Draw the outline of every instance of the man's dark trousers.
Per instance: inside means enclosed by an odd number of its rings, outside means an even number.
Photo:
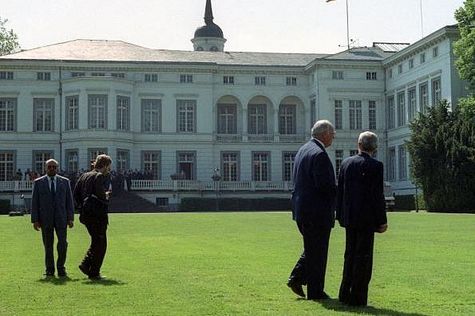
[[[344,264],[343,277],[339,293],[339,300],[352,305],[367,305],[368,289],[372,274],[373,255],[374,237],[374,232],[369,230],[346,228],[346,246],[344,258]]]
[[[57,239],[58,237],[57,248],[58,256],[56,266],[58,273],[62,273],[66,271],[64,265],[66,260],[67,246],[67,228],[42,227],[41,230],[42,234],[42,238],[45,251],[45,258],[46,274],[54,274],[55,270],[54,257],[54,232],[56,231]]]
[[[104,259],[107,247],[107,238],[106,234],[107,228],[107,222],[91,220],[85,223],[85,225],[91,238],[91,243],[89,248],[84,259],[83,258],[82,264],[89,272],[89,276],[98,276]]]
[[[331,227],[325,227],[316,225],[310,222],[296,222],[299,230],[303,237],[304,245],[304,251],[291,273],[290,278],[303,285],[307,284],[307,298],[310,299],[315,298],[322,294],[324,290],[325,275],[326,271],[328,252],[329,239],[331,230]]]

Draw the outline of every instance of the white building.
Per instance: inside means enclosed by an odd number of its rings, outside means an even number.
[[[71,171],[88,168],[89,161],[100,152],[111,154],[116,169],[151,170],[158,181],[134,183],[136,189],[151,188],[148,198],[153,200],[157,197],[177,199],[170,188],[178,189],[169,176],[180,173],[187,181],[179,185],[197,189],[202,194],[213,190],[211,177],[216,169],[220,170],[222,191],[231,194],[255,193],[259,188],[287,196],[294,154],[309,137],[311,125],[317,119],[330,119],[337,127],[337,136],[329,152],[337,168],[342,159],[356,152],[357,135],[364,130],[374,130],[380,137],[380,148],[376,157],[385,163],[387,180],[391,182],[397,194],[411,194],[414,188],[410,181],[409,158],[403,145],[410,132],[407,124],[417,112],[443,98],[455,103],[466,92],[454,66],[452,46],[458,35],[457,26],[447,26],[411,45],[405,44],[374,43],[372,47],[355,48],[333,55],[317,54],[226,52],[223,31],[212,20],[211,1],[207,0],[205,18],[206,25],[196,30],[193,40],[194,51],[179,51],[150,49],[119,41],[97,40],[75,40],[24,51],[0,57],[0,182],[4,192],[13,189],[12,181],[17,169],[43,171],[43,162],[51,156],[59,160],[62,168]]]

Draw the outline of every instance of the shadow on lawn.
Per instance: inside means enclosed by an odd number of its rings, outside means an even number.
[[[105,279],[97,280],[88,280],[83,282],[83,284],[89,285],[93,285],[98,286],[96,285],[107,286],[119,286],[127,284],[127,283],[122,281],[109,278]]]
[[[353,307],[341,304],[337,299],[330,299],[328,300],[323,300],[318,302],[324,307],[329,310],[341,312],[345,312],[358,314],[375,315],[401,316],[427,316],[426,314],[414,313],[410,313],[388,309],[382,308],[378,308],[370,306],[364,307]]]
[[[64,277],[57,277],[59,278],[53,277],[47,277],[37,280],[37,282],[46,283],[50,283],[54,285],[64,285],[69,282],[76,282],[80,280],[78,279],[73,279],[68,276]]]

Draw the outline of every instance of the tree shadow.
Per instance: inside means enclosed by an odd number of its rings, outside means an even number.
[[[127,283],[120,280],[110,279],[112,278],[105,278],[107,279],[93,280],[89,279],[84,281],[83,284],[87,285],[98,286],[119,286],[126,285]]]
[[[67,283],[72,282],[76,282],[80,280],[78,279],[73,279],[68,276],[64,277],[59,277],[57,278],[53,276],[50,276],[39,279],[38,278],[37,282],[44,283],[49,283],[55,285],[64,285]]]
[[[330,310],[339,312],[343,312],[359,314],[374,315],[400,316],[427,316],[429,315],[418,313],[411,313],[383,308],[379,308],[371,306],[359,307],[354,307],[343,304],[336,299],[330,299],[318,301],[324,308]]]

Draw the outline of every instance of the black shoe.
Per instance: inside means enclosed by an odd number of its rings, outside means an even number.
[[[48,271],[44,274],[45,278],[51,278],[55,276],[54,273],[55,272],[48,272]]]
[[[89,276],[89,269],[87,268],[82,264],[81,263],[78,267],[82,273],[86,274],[85,275]]]
[[[298,282],[294,279],[289,279],[287,283],[287,285],[293,292],[299,296],[304,297],[305,297],[305,294],[302,288],[302,284]]]
[[[309,295],[308,300],[321,300],[330,299],[330,296],[324,292],[323,291],[319,293],[316,295],[310,296]]]
[[[58,277],[64,277],[62,278],[67,277],[67,274],[65,270],[61,270],[63,271],[58,271]]]
[[[102,275],[98,274],[99,275],[93,275],[95,276],[91,275],[90,274],[89,279],[93,281],[101,281],[106,279],[106,277]]]

